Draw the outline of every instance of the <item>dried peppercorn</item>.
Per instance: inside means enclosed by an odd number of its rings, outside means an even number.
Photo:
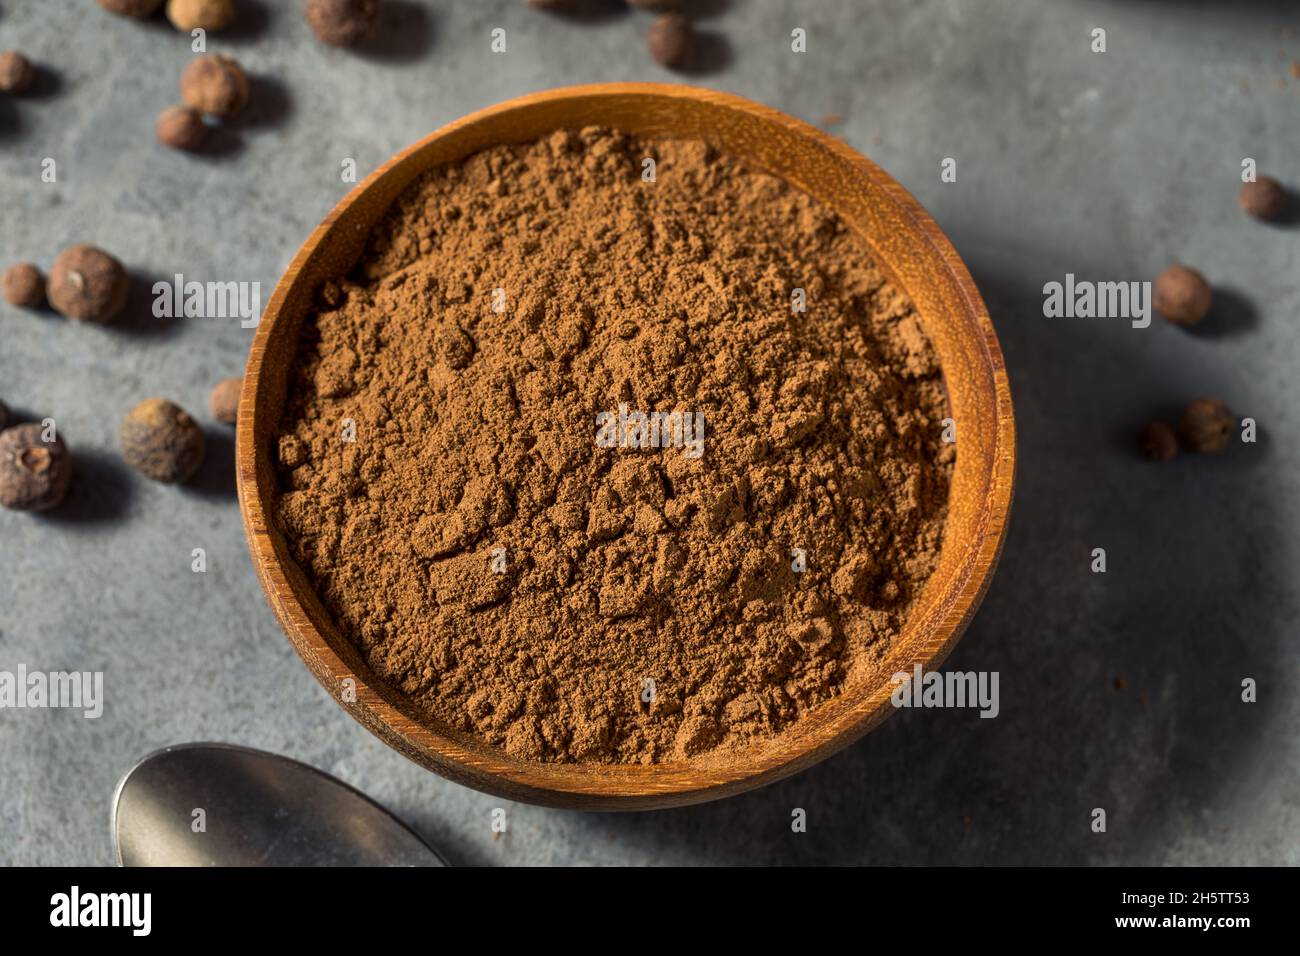
[[[35,77],[35,71],[31,63],[25,55],[18,51],[0,52],[0,92],[17,93],[22,93],[30,87]]]
[[[1244,183],[1239,193],[1239,203],[1243,211],[1255,218],[1263,220],[1273,220],[1279,218],[1285,210],[1289,201],[1287,191],[1277,180],[1267,176],[1259,176],[1254,181]]]
[[[1178,451],[1178,440],[1173,428],[1164,422],[1154,421],[1144,426],[1139,435],[1139,446],[1142,452],[1147,458],[1158,461],[1166,461],[1175,457]]]
[[[8,426],[11,415],[11,413],[7,405],[2,401],[0,401],[0,431],[2,431]]]
[[[1177,325],[1190,326],[1199,323],[1209,311],[1212,303],[1212,290],[1204,276],[1196,270],[1182,265],[1173,265],[1164,270],[1155,280],[1153,294],[1155,309],[1167,320]]]
[[[342,47],[354,45],[367,37],[374,29],[379,7],[378,0],[307,0],[306,19],[319,40],[329,45]]]
[[[98,0],[99,5],[107,11],[118,15],[136,18],[145,18],[154,14],[162,5],[163,0]]]
[[[223,117],[229,117],[238,113],[246,105],[249,95],[249,82],[245,71],[233,57],[218,53],[201,55],[191,61],[183,71],[180,80],[181,98],[186,105],[201,113]]]
[[[200,148],[206,139],[208,128],[198,110],[182,105],[175,105],[163,111],[156,121],[155,132],[160,142],[171,148],[190,151]]]
[[[51,268],[47,289],[47,296],[52,307],[64,315],[80,321],[109,322],[125,307],[129,292],[129,278],[122,264],[108,253],[94,246],[79,244],[66,249],[57,256]]]
[[[13,510],[44,511],[57,506],[65,497],[71,482],[72,463],[70,454],[59,436],[54,434],[51,441],[45,441],[45,426],[35,423],[13,426],[0,433],[0,505]]]
[[[224,424],[235,424],[237,420],[242,380],[238,378],[226,378],[218,382],[211,391],[209,398],[209,409],[214,419]]]
[[[187,32],[197,29],[218,31],[229,25],[236,15],[235,0],[167,0],[166,14],[168,19],[177,29]]]
[[[1187,406],[1180,421],[1179,432],[1185,445],[1191,450],[1202,453],[1222,453],[1227,448],[1235,423],[1234,415],[1222,400],[1211,398],[1203,398],[1194,401]]]
[[[666,13],[656,18],[651,25],[647,34],[647,45],[652,58],[661,65],[669,68],[681,66],[688,59],[693,43],[693,32],[690,20],[678,13]]]
[[[681,0],[626,0],[627,5],[634,8],[659,13],[675,11],[680,9],[682,5]]]
[[[20,262],[9,267],[0,278],[0,290],[6,302],[13,306],[25,308],[39,308],[45,301],[45,279],[37,266],[28,262]]]
[[[141,402],[129,411],[122,424],[120,439],[124,458],[128,464],[149,478],[166,483],[183,483],[194,475],[202,461],[205,450],[205,440],[202,430],[191,416],[178,406],[166,399],[154,397]]]

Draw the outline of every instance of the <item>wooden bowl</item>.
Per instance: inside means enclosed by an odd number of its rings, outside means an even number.
[[[237,473],[242,516],[257,574],[292,644],[312,672],[350,714],[390,745],[418,763],[457,782],[513,800],[584,809],[656,808],[699,802],[755,788],[806,768],[864,735],[892,713],[890,674],[938,667],[958,641],[986,591],[1004,539],[1014,479],[1014,426],[1009,384],[992,324],[972,278],[942,231],[908,192],[875,165],[833,137],[784,114],[731,95],[676,85],[620,83],[573,87],[520,97],[453,122],[392,158],[345,197],[308,238],[274,291],[255,335],[243,384],[237,434]],[[494,145],[535,140],[557,129],[601,125],[649,136],[704,140],[809,192],[861,234],[879,263],[911,298],[940,357],[956,426],[958,452],[941,557],[904,630],[888,649],[879,686],[851,686],[768,743],[720,758],[646,766],[545,764],[521,761],[463,732],[432,727],[376,676],[330,618],[271,518],[277,482],[273,459],[289,369],[298,346],[300,327],[322,281],[346,274],[359,258],[373,226],[418,174]]]

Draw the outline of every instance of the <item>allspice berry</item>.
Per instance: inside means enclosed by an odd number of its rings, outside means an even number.
[[[94,246],[80,244],[67,248],[57,256],[51,268],[47,288],[47,296],[52,307],[65,316],[78,320],[102,323],[112,320],[125,306],[129,291],[129,279],[123,265],[108,253]]]
[[[235,59],[224,54],[214,53],[200,56],[190,62],[181,75],[180,90],[182,99],[186,105],[201,113],[223,117],[229,117],[238,113],[246,105],[249,95],[249,83],[246,73]]]
[[[15,426],[0,432],[0,505],[10,509],[26,511],[44,511],[57,506],[65,497],[71,482],[72,464],[67,448],[57,434],[48,442],[44,441],[45,426],[37,422]]]
[[[128,413],[122,424],[120,438],[124,458],[128,464],[147,477],[165,483],[183,483],[194,475],[202,461],[205,449],[205,442],[202,430],[192,417],[177,405],[165,399],[154,397],[141,402]]]
[[[170,22],[179,30],[186,32],[201,28],[210,31],[218,31],[229,25],[234,19],[236,12],[234,0],[167,0],[166,15]]]
[[[209,398],[209,409],[214,419],[221,423],[233,425],[237,422],[239,401],[242,384],[242,378],[226,378],[218,382],[211,391]]]
[[[24,308],[39,308],[45,301],[45,279],[38,267],[31,262],[19,262],[9,267],[0,278],[0,290],[6,302],[14,306]]]
[[[320,41],[329,45],[342,47],[354,45],[364,39],[373,31],[377,17],[379,4],[377,0],[306,0],[306,19]]]
[[[155,131],[158,139],[165,145],[175,149],[192,151],[201,147],[207,136],[208,128],[199,111],[183,105],[174,105],[163,111],[156,121]]]
[[[671,68],[681,66],[689,56],[693,42],[693,30],[690,22],[686,17],[676,13],[666,13],[656,18],[651,25],[647,34],[647,45],[653,59],[662,66]]]
[[[1287,207],[1289,198],[1286,190],[1277,180],[1267,176],[1258,176],[1254,181],[1244,183],[1239,194],[1239,203],[1243,211],[1254,218],[1264,220],[1273,220],[1279,218]]]
[[[1203,275],[1195,269],[1181,265],[1173,265],[1164,270],[1155,280],[1153,294],[1155,309],[1167,320],[1177,325],[1190,326],[1200,322],[1209,311],[1212,301],[1211,287]]]
[[[1178,451],[1178,444],[1177,437],[1173,429],[1165,422],[1153,421],[1144,426],[1139,435],[1139,447],[1146,458],[1157,461],[1166,461],[1175,457]]]
[[[99,5],[105,10],[118,15],[136,18],[145,18],[154,14],[162,5],[162,0],[98,0]]]
[[[35,77],[35,71],[30,61],[21,52],[15,51],[0,52],[0,92],[17,93],[22,93],[30,87]]]
[[[1235,425],[1234,416],[1225,403],[1218,399],[1204,398],[1192,402],[1186,408],[1180,421],[1179,431],[1185,445],[1192,451],[1217,454],[1225,451]]]

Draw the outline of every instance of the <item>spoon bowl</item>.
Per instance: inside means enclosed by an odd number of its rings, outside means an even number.
[[[120,781],[113,798],[112,829],[116,860],[121,866],[444,866],[442,858],[408,827],[364,794],[315,768],[275,754],[226,744],[198,743],[165,748],[143,758]]]

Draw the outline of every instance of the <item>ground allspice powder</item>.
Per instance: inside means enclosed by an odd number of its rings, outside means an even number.
[[[370,666],[436,727],[468,732],[524,760],[647,763],[708,756],[771,740],[814,708],[875,673],[880,655],[897,634],[938,556],[956,447],[943,441],[946,396],[936,357],[911,304],[885,277],[841,221],[803,193],[699,142],[649,141],[601,128],[559,132],[531,145],[494,148],[425,175],[394,205],[351,275],[322,286],[319,308],[307,318],[278,441],[281,481],[276,520],[325,605]],[[680,413],[695,429],[664,427],[646,448],[636,414]],[[601,416],[630,426],[599,442]]]

